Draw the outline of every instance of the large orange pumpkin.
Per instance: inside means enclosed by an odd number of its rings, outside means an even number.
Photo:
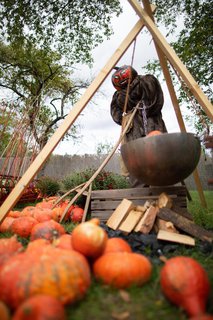
[[[53,220],[49,220],[44,222],[39,223],[32,228],[30,239],[31,241],[35,240],[39,238],[43,238],[51,241],[55,238],[57,238],[66,233],[66,232],[63,226],[57,222]]]
[[[20,217],[21,213],[20,211],[15,211],[11,210],[11,212],[10,210],[7,216],[7,217],[11,217],[15,218]]]
[[[26,300],[18,307],[13,316],[13,320],[46,320],[50,319],[53,320],[65,320],[65,312],[64,307],[59,300],[52,296],[39,294],[29,298]]]
[[[47,221],[52,219],[52,210],[47,208],[46,209],[37,207],[35,211],[34,210],[33,216],[38,222],[42,222]]]
[[[105,284],[110,285],[116,288],[122,289],[123,288],[127,288],[133,285],[142,285],[150,279],[152,270],[152,266],[150,262],[146,257],[142,255],[137,253],[121,252],[115,252],[111,253],[108,253],[101,256],[94,262],[93,269],[94,274],[96,278],[100,280]]]
[[[84,209],[83,209],[79,207],[74,207],[71,212],[71,221],[75,223],[77,222],[77,223],[82,221],[83,216],[84,212]]]
[[[176,256],[166,261],[166,262],[162,269],[161,268],[160,281],[161,287],[163,292],[168,299],[175,304],[181,307],[187,312],[189,316],[199,316],[205,313],[206,304],[210,289],[210,283],[206,272],[203,268],[195,259],[188,257],[180,256]]]
[[[22,216],[32,216],[33,217],[34,212],[36,208],[33,206],[28,206],[23,209],[22,210],[20,214]]]
[[[96,258],[102,254],[105,248],[108,237],[104,229],[99,226],[99,220],[97,219],[91,219],[91,220],[80,224],[75,227],[72,233],[72,245],[74,250],[78,251],[84,255],[89,258]]]
[[[27,253],[31,252],[32,253],[43,252],[41,251],[45,250],[45,248],[48,244],[48,246],[52,244],[51,243],[49,240],[42,238],[38,238],[40,239],[37,239],[33,241],[29,242],[27,247],[26,250]]]
[[[29,252],[21,253],[11,258],[2,266],[0,276],[0,299],[2,300],[12,308],[16,308],[25,300],[29,297],[39,294],[46,294],[55,297],[61,301],[63,305],[73,303],[83,298],[89,288],[91,281],[90,267],[85,257],[76,251],[71,251],[55,248],[52,246],[47,246],[41,251]]]
[[[69,234],[64,234],[62,235],[58,238],[53,241],[53,245],[58,248],[69,250],[73,250],[72,243],[72,236]]]

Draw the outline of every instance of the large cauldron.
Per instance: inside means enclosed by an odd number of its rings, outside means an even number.
[[[199,162],[201,151],[201,147],[198,138],[191,133],[164,133],[164,134],[141,138],[126,143],[121,146],[121,153],[126,166],[131,175],[132,175],[141,181],[149,185],[158,186],[172,185],[184,180],[186,178],[193,172]]]

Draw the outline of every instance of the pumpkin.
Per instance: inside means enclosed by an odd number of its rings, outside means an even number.
[[[111,252],[132,252],[132,250],[128,242],[121,238],[115,237],[114,238],[110,238],[107,240],[105,248],[103,253],[105,254]]]
[[[47,201],[43,200],[43,201],[36,204],[36,207],[41,208],[45,208],[52,209],[53,205],[53,204],[51,201]]]
[[[47,208],[46,209],[42,208],[36,208],[33,214],[33,216],[38,222],[42,222],[47,221],[52,219],[52,210]]]
[[[102,254],[105,248],[106,243],[108,238],[107,234],[104,229],[99,226],[100,221],[97,219],[92,219],[89,221],[85,222],[78,225],[73,229],[72,236],[72,243],[73,249],[81,253],[87,257],[90,258],[96,258]]]
[[[79,207],[74,207],[71,212],[71,221],[74,222],[81,222],[83,217],[84,211],[85,210]]]
[[[69,250],[72,250],[73,249],[71,241],[72,236],[69,234],[64,234],[62,235],[58,238],[53,240],[53,245],[58,248]]]
[[[5,303],[1,301],[0,302],[0,319],[3,320],[8,320],[12,319],[10,317],[10,313],[9,309]]]
[[[57,222],[61,221],[60,220],[64,210],[62,209],[64,208],[58,207],[54,207],[56,208],[52,209],[52,219],[56,221]]]
[[[147,134],[147,137],[159,135],[163,134],[162,133],[162,132],[158,130],[154,130],[150,132]]]
[[[10,238],[4,238],[0,239],[0,266],[8,259],[12,256],[23,250],[23,248],[22,244],[18,241],[16,236],[15,235]]]
[[[0,225],[0,232],[4,233],[5,232],[11,232],[11,226],[15,219],[16,218],[10,217],[6,217]]]
[[[39,294],[43,294],[50,295],[60,300],[63,305],[73,303],[83,298],[89,288],[91,281],[90,267],[85,257],[76,251],[71,251],[55,248],[52,246],[47,246],[40,251],[20,253],[6,261],[6,263],[2,266],[0,276],[0,299],[1,299],[12,308],[17,308],[23,301],[32,296]]]
[[[34,212],[36,208],[33,206],[29,206],[25,207],[21,212],[20,215],[23,216],[33,216]]]
[[[32,253],[36,252],[40,252],[44,250],[43,249],[48,245],[51,245],[51,242],[49,240],[41,238],[37,239],[31,242],[29,242],[27,247],[26,250],[27,253],[32,252]]]
[[[35,240],[39,238],[43,238],[51,241],[55,238],[57,238],[63,234],[67,233],[66,232],[63,226],[57,222],[53,220],[49,220],[44,222],[39,223],[32,228],[31,233],[30,239],[31,241]]]
[[[66,214],[64,218],[62,219],[65,221],[71,220],[70,219],[72,213],[72,210],[77,206],[73,204],[74,205],[71,205]],[[60,219],[62,215],[69,203],[69,201],[67,200],[63,201],[59,204],[60,209],[61,207],[62,212],[60,217]]]
[[[24,238],[26,238],[30,236],[32,228],[37,224],[38,224],[38,221],[34,218],[30,216],[21,216],[23,217],[16,218],[13,222],[11,226],[11,229],[12,233],[16,234]]]
[[[39,294],[31,297],[27,299],[18,307],[13,316],[13,320],[37,320],[41,319],[46,320],[50,319],[53,320],[65,320],[65,312],[64,307],[59,300],[52,296]]]
[[[151,278],[152,266],[149,260],[143,255],[137,253],[123,252],[114,252],[112,253],[108,253],[101,256],[94,262],[93,267],[93,271],[96,278],[105,284],[110,285],[118,289],[127,288],[133,285],[137,285],[140,286],[147,282]]]
[[[210,283],[206,272],[203,268],[195,259],[188,257],[181,256],[177,256],[167,260],[165,264],[161,270],[160,277],[160,282],[162,290],[166,297],[172,302],[177,305],[181,307],[186,311],[189,316],[199,316],[205,312],[206,304],[210,289]]]
[[[9,211],[8,215],[7,216],[7,217],[11,217],[15,218],[20,217],[21,213],[20,211],[11,211],[13,210]]]

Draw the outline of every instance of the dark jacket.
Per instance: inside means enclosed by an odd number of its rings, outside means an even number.
[[[153,75],[149,75],[142,76],[140,75],[135,78],[130,85],[127,105],[126,112],[129,112],[141,101],[140,107],[145,107],[146,119],[147,122],[145,131],[144,119],[141,108],[136,112],[131,129],[126,134],[126,141],[133,140],[144,136],[151,131],[156,130],[163,132],[167,132],[165,125],[163,120],[161,111],[163,106],[164,100],[163,93],[159,82]],[[117,124],[121,125],[127,91],[127,89],[123,89],[114,93],[111,104],[111,115],[113,119]]]

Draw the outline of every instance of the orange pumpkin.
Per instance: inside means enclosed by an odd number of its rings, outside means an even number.
[[[56,221],[57,222],[59,222],[63,213],[64,209],[63,211],[63,208],[59,207],[56,207],[52,209],[52,219]]]
[[[83,217],[84,211],[85,210],[79,207],[74,207],[71,212],[71,221],[74,222],[81,222]]]
[[[0,232],[4,233],[5,232],[11,232],[11,226],[15,219],[16,218],[10,217],[6,217],[0,225]]]
[[[21,213],[20,211],[11,211],[13,210],[9,211],[8,215],[7,216],[7,217],[11,217],[15,218],[20,217]]]
[[[72,233],[72,245],[74,250],[78,251],[87,257],[92,258],[96,258],[102,254],[105,248],[108,237],[104,229],[99,226],[99,220],[97,219],[91,219],[91,220],[80,224],[75,227]]]
[[[28,245],[26,249],[26,252],[29,253],[29,252],[34,253],[35,251],[35,253],[43,251],[43,250],[47,245],[51,245],[51,242],[49,240],[41,238],[40,238],[38,239],[37,239],[33,241],[28,243]]]
[[[39,294],[34,296],[27,299],[18,307],[13,316],[13,320],[35,320],[42,319],[61,320],[65,320],[65,312],[64,307],[60,301],[54,297],[52,296]]]
[[[147,134],[147,137],[158,135],[161,135],[162,133],[162,132],[158,130],[154,130],[150,132]]]
[[[105,254],[111,252],[132,252],[132,250],[128,242],[121,238],[115,237],[114,238],[110,238],[107,240],[105,248],[103,253]]]
[[[133,285],[138,285],[140,286],[147,282],[151,278],[152,266],[150,262],[146,257],[142,255],[137,253],[121,252],[114,252],[105,254],[100,257],[95,261],[93,266],[93,270],[95,277],[105,284],[110,285],[116,288],[122,289],[123,288],[127,288]]]
[[[54,204],[50,201],[47,201],[43,200],[43,201],[36,204],[36,207],[43,208],[45,208],[52,209],[53,205]]]
[[[32,216],[33,217],[34,212],[36,208],[33,206],[28,206],[24,208],[21,212],[21,216]]]
[[[188,257],[180,256],[176,256],[166,261],[166,262],[162,269],[161,268],[160,281],[161,287],[163,292],[168,299],[175,304],[181,307],[186,311],[189,316],[199,316],[205,313],[206,304],[210,289],[210,283],[206,272],[203,268],[195,259]]]
[[[70,234],[64,234],[59,237],[60,238],[54,239],[53,244],[55,247],[68,250],[72,250],[73,249],[71,241],[72,237]]]
[[[15,235],[10,238],[4,238],[0,239],[0,266],[7,260],[12,256],[18,253],[23,250],[23,248],[22,244],[18,241],[16,235]]]
[[[38,222],[42,222],[47,221],[52,219],[52,211],[51,209],[37,208],[36,209],[33,214],[33,216]]]
[[[37,224],[38,224],[38,221],[34,218],[30,216],[21,216],[23,217],[16,218],[13,222],[11,226],[11,229],[12,233],[16,234],[22,237],[26,238],[30,236],[32,228]]]
[[[35,240],[39,238],[43,238],[51,241],[55,238],[57,238],[63,234],[67,233],[66,232],[63,226],[57,222],[53,220],[49,220],[44,222],[39,223],[32,228],[31,233],[30,239],[31,241]]]
[[[0,319],[3,320],[9,320],[11,319],[10,314],[9,308],[8,308],[6,304],[1,301],[0,302]]]
[[[52,246],[47,246],[41,252],[29,252],[21,253],[11,258],[2,266],[0,276],[0,299],[1,299],[12,308],[17,308],[23,301],[32,296],[39,294],[43,294],[50,295],[60,300],[63,305],[73,303],[83,298],[89,288],[91,281],[90,267],[85,257],[76,251],[71,251],[55,248]]]

